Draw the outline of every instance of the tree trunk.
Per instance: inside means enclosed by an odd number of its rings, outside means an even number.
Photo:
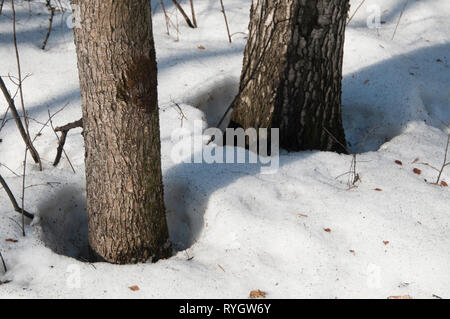
[[[254,0],[252,4],[248,42],[246,47],[239,94],[232,105],[233,109],[230,127],[280,128],[280,147],[292,151],[315,149],[345,152],[345,150],[336,140],[345,145],[345,136],[342,124],[341,109],[341,91],[344,33],[349,5],[347,0]]]
[[[80,5],[81,28],[74,29],[82,100],[85,148],[89,242],[92,252],[98,259],[121,264],[139,262],[144,262],[153,257],[153,261],[166,257],[170,252],[163,194],[160,147],[159,118],[157,102],[157,71],[151,21],[151,9],[149,0],[118,1],[110,0],[97,0],[85,1],[77,0],[73,3]]]

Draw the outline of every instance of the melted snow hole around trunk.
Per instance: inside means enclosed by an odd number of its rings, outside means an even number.
[[[41,234],[41,239],[46,246],[56,253],[62,255],[74,258],[81,261],[89,261],[92,259],[89,254],[88,233],[86,199],[79,189],[71,188],[67,188],[58,192],[49,200],[44,203],[39,207]]]

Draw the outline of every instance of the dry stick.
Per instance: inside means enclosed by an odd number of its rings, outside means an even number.
[[[358,6],[355,11],[349,19],[346,24],[347,25],[349,24],[355,15],[364,3],[367,0],[363,0]]]
[[[2,10],[4,2],[4,0],[2,0],[0,4],[0,14],[2,14]]]
[[[401,12],[395,28],[393,35],[391,40],[394,40],[395,35],[401,19],[404,12],[408,3],[408,0],[406,0]]]
[[[223,0],[220,0],[220,5],[221,3],[222,10],[221,10],[224,16],[226,26],[229,42],[232,43],[232,38],[231,38],[229,26],[226,14],[225,9],[223,2]]]
[[[193,0],[190,0],[191,9],[192,15],[192,19],[193,25],[194,25],[196,29],[198,26],[195,13],[194,5]]]
[[[32,142],[23,125],[17,110],[15,106],[14,101],[11,97],[8,91],[2,78],[0,76],[0,88],[2,91],[5,98],[6,99],[12,114],[20,133],[32,156],[36,163],[40,163],[40,159],[39,156],[37,152],[34,148]]]
[[[39,164],[40,169],[42,172],[42,164],[38,153],[32,144],[29,131],[29,125],[25,109],[24,102],[22,86],[22,79],[20,61],[17,42],[16,31],[16,20],[15,13],[14,0],[11,0],[12,15],[13,25],[13,36],[15,52],[18,71],[19,90],[19,94],[24,118],[26,132],[28,137],[27,149],[29,149],[35,162]]]
[[[189,27],[194,28],[195,28],[194,24],[193,24],[188,16],[181,6],[178,2],[177,0],[172,0],[172,1],[176,7],[180,12],[183,16],[187,23]]]
[[[81,118],[80,120],[70,123],[61,127],[58,127],[53,130],[56,132],[62,132],[61,137],[59,140],[59,144],[57,150],[57,154],[53,164],[55,167],[59,164],[62,154],[63,153],[67,135],[70,130],[76,128],[83,128],[83,122]],[[67,159],[67,155],[66,153],[66,157]]]
[[[169,18],[167,14],[163,0],[160,0],[160,5],[164,14],[165,18],[167,33],[169,35],[170,35],[169,26]]]
[[[50,35],[52,29],[53,19],[55,12],[55,7],[52,7],[50,3],[50,1],[48,1],[47,4],[47,6],[50,11],[49,25],[48,28],[47,33],[41,48],[43,50],[45,50],[46,45]]]
[[[13,206],[15,211],[21,214],[22,214],[23,211],[23,215],[31,219],[35,218],[34,217],[34,215],[20,208],[14,196],[11,191],[6,182],[0,174],[0,183],[6,192]]]

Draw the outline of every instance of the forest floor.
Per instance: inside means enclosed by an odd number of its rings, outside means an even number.
[[[80,129],[70,131],[65,148],[75,173],[65,157],[56,169],[52,165],[58,142],[50,125],[43,126],[51,114],[54,127],[63,125],[81,118],[81,103],[72,31],[65,22],[69,14],[56,13],[52,33],[44,52],[40,47],[47,31],[49,14],[42,1],[17,1],[17,34],[23,75],[29,75],[23,83],[25,105],[30,118],[30,130],[33,136],[43,129],[34,144],[42,156],[44,169],[41,173],[28,157],[26,168],[25,208],[38,216],[25,227],[26,237],[21,234],[21,216],[14,212],[5,192],[0,189],[0,250],[8,267],[6,274],[0,262],[0,297],[165,298],[247,298],[252,290],[260,289],[270,298],[383,298],[408,295],[414,298],[450,298],[450,188],[434,184],[438,173],[425,163],[440,168],[443,162],[450,118],[450,20],[450,2],[446,0],[409,1],[393,40],[393,33],[405,0],[367,0],[348,25],[346,36],[343,87],[343,120],[350,149],[358,153],[356,167],[360,180],[350,190],[347,183],[353,156],[316,151],[281,153],[279,170],[274,174],[262,174],[258,164],[202,164],[174,163],[171,154],[173,148],[172,133],[181,127],[190,128],[198,120],[213,126],[237,92],[251,0],[227,0],[225,4],[233,39],[229,45],[219,0],[196,1],[199,29],[190,29],[178,14],[179,35],[172,25],[167,36],[164,16],[157,1],[153,1],[153,21],[159,71],[159,95],[165,199],[171,239],[176,250],[172,258],[154,263],[123,266],[85,262],[87,239],[83,138]],[[0,171],[19,200],[22,192],[23,161],[25,148],[14,122],[9,114],[0,134]],[[6,0],[0,20],[0,75],[17,75],[10,6]],[[379,10],[382,24],[379,29],[368,28],[366,19]],[[177,21],[173,6],[166,4],[174,25]],[[450,185],[450,166],[441,177]],[[8,106],[0,97],[0,118]],[[10,92],[16,92],[14,84],[6,78]],[[351,15],[360,1],[352,0]]]

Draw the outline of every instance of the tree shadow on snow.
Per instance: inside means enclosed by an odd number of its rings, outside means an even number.
[[[38,208],[40,220],[40,224],[42,229],[41,239],[46,246],[56,253],[74,258],[81,261],[90,261],[89,252],[87,214],[85,192],[73,186],[69,186],[65,185],[40,204]]]
[[[450,50],[450,44],[443,44],[422,49],[378,63],[343,77],[343,117],[347,138],[351,149],[356,149],[358,145],[373,127],[377,127],[377,131],[370,135],[360,152],[376,151],[385,143],[401,133],[409,122],[422,121],[442,129],[442,121],[450,122],[449,104],[448,100],[450,77],[447,54]],[[184,250],[192,246],[200,237],[205,224],[204,215],[211,195],[245,176],[259,176],[261,164],[193,164],[183,163],[174,166],[164,172],[164,181],[167,212],[171,239],[178,250]],[[218,81],[210,87],[204,87],[185,102],[197,107],[206,113],[207,123],[215,125],[218,114],[222,115],[237,92],[238,80],[226,78]],[[298,153],[280,156],[280,167],[295,161],[302,161],[318,151],[307,151]]]

